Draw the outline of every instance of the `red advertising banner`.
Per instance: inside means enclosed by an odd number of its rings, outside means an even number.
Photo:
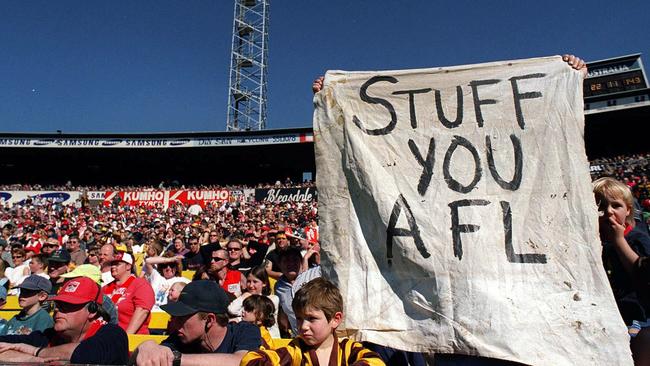
[[[214,203],[221,203],[230,200],[230,191],[225,190],[179,190],[165,191],[161,190],[143,191],[106,191],[104,199],[104,205],[108,206],[116,204],[122,206],[161,206],[165,208],[177,203],[181,203],[188,206],[197,204],[202,207]]]

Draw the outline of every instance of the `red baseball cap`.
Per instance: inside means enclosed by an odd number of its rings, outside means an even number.
[[[110,262],[115,262],[120,261],[133,265],[134,261],[133,262],[133,257],[128,253],[123,252],[119,252],[115,254],[114,259]]]
[[[102,304],[103,298],[100,286],[90,278],[86,277],[78,277],[65,282],[57,294],[52,300],[55,301],[59,301],[72,304],[84,304],[93,301],[99,304]]]

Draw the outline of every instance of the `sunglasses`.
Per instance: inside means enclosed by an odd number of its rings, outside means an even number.
[[[242,249],[240,248],[227,248],[227,251],[239,251]]]
[[[15,259],[20,259],[24,257],[22,256],[13,256],[10,258]]]
[[[64,313],[75,312],[81,309],[86,305],[84,304],[72,304],[60,301],[55,301],[55,310],[60,311],[58,312]]]
[[[223,261],[227,260],[227,258],[215,257],[211,257],[211,261],[217,262],[219,261]]]

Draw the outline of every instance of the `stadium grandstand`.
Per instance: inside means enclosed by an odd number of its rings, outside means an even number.
[[[17,184],[63,185],[70,182],[76,186],[136,185],[157,186],[161,183],[184,185],[256,185],[262,182],[273,182],[288,178],[295,182],[312,179],[315,169],[312,128],[293,129],[202,133],[130,134],[0,134],[0,184]]]

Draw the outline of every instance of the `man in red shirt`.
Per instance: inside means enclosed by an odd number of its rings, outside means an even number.
[[[246,283],[246,279],[240,271],[236,270],[232,270],[227,267],[229,257],[226,251],[221,249],[213,251],[211,258],[209,273],[218,280],[218,284],[227,292],[236,297],[240,296],[242,292],[242,288],[244,288]]]
[[[130,254],[121,252],[116,254],[114,258],[111,262],[111,274],[115,280],[104,287],[103,292],[111,299],[118,309],[118,323],[121,328],[125,330],[127,334],[149,334],[148,326],[150,319],[150,313],[155,301],[155,297],[154,292],[150,284],[143,278],[139,278],[132,274],[133,258]]]

